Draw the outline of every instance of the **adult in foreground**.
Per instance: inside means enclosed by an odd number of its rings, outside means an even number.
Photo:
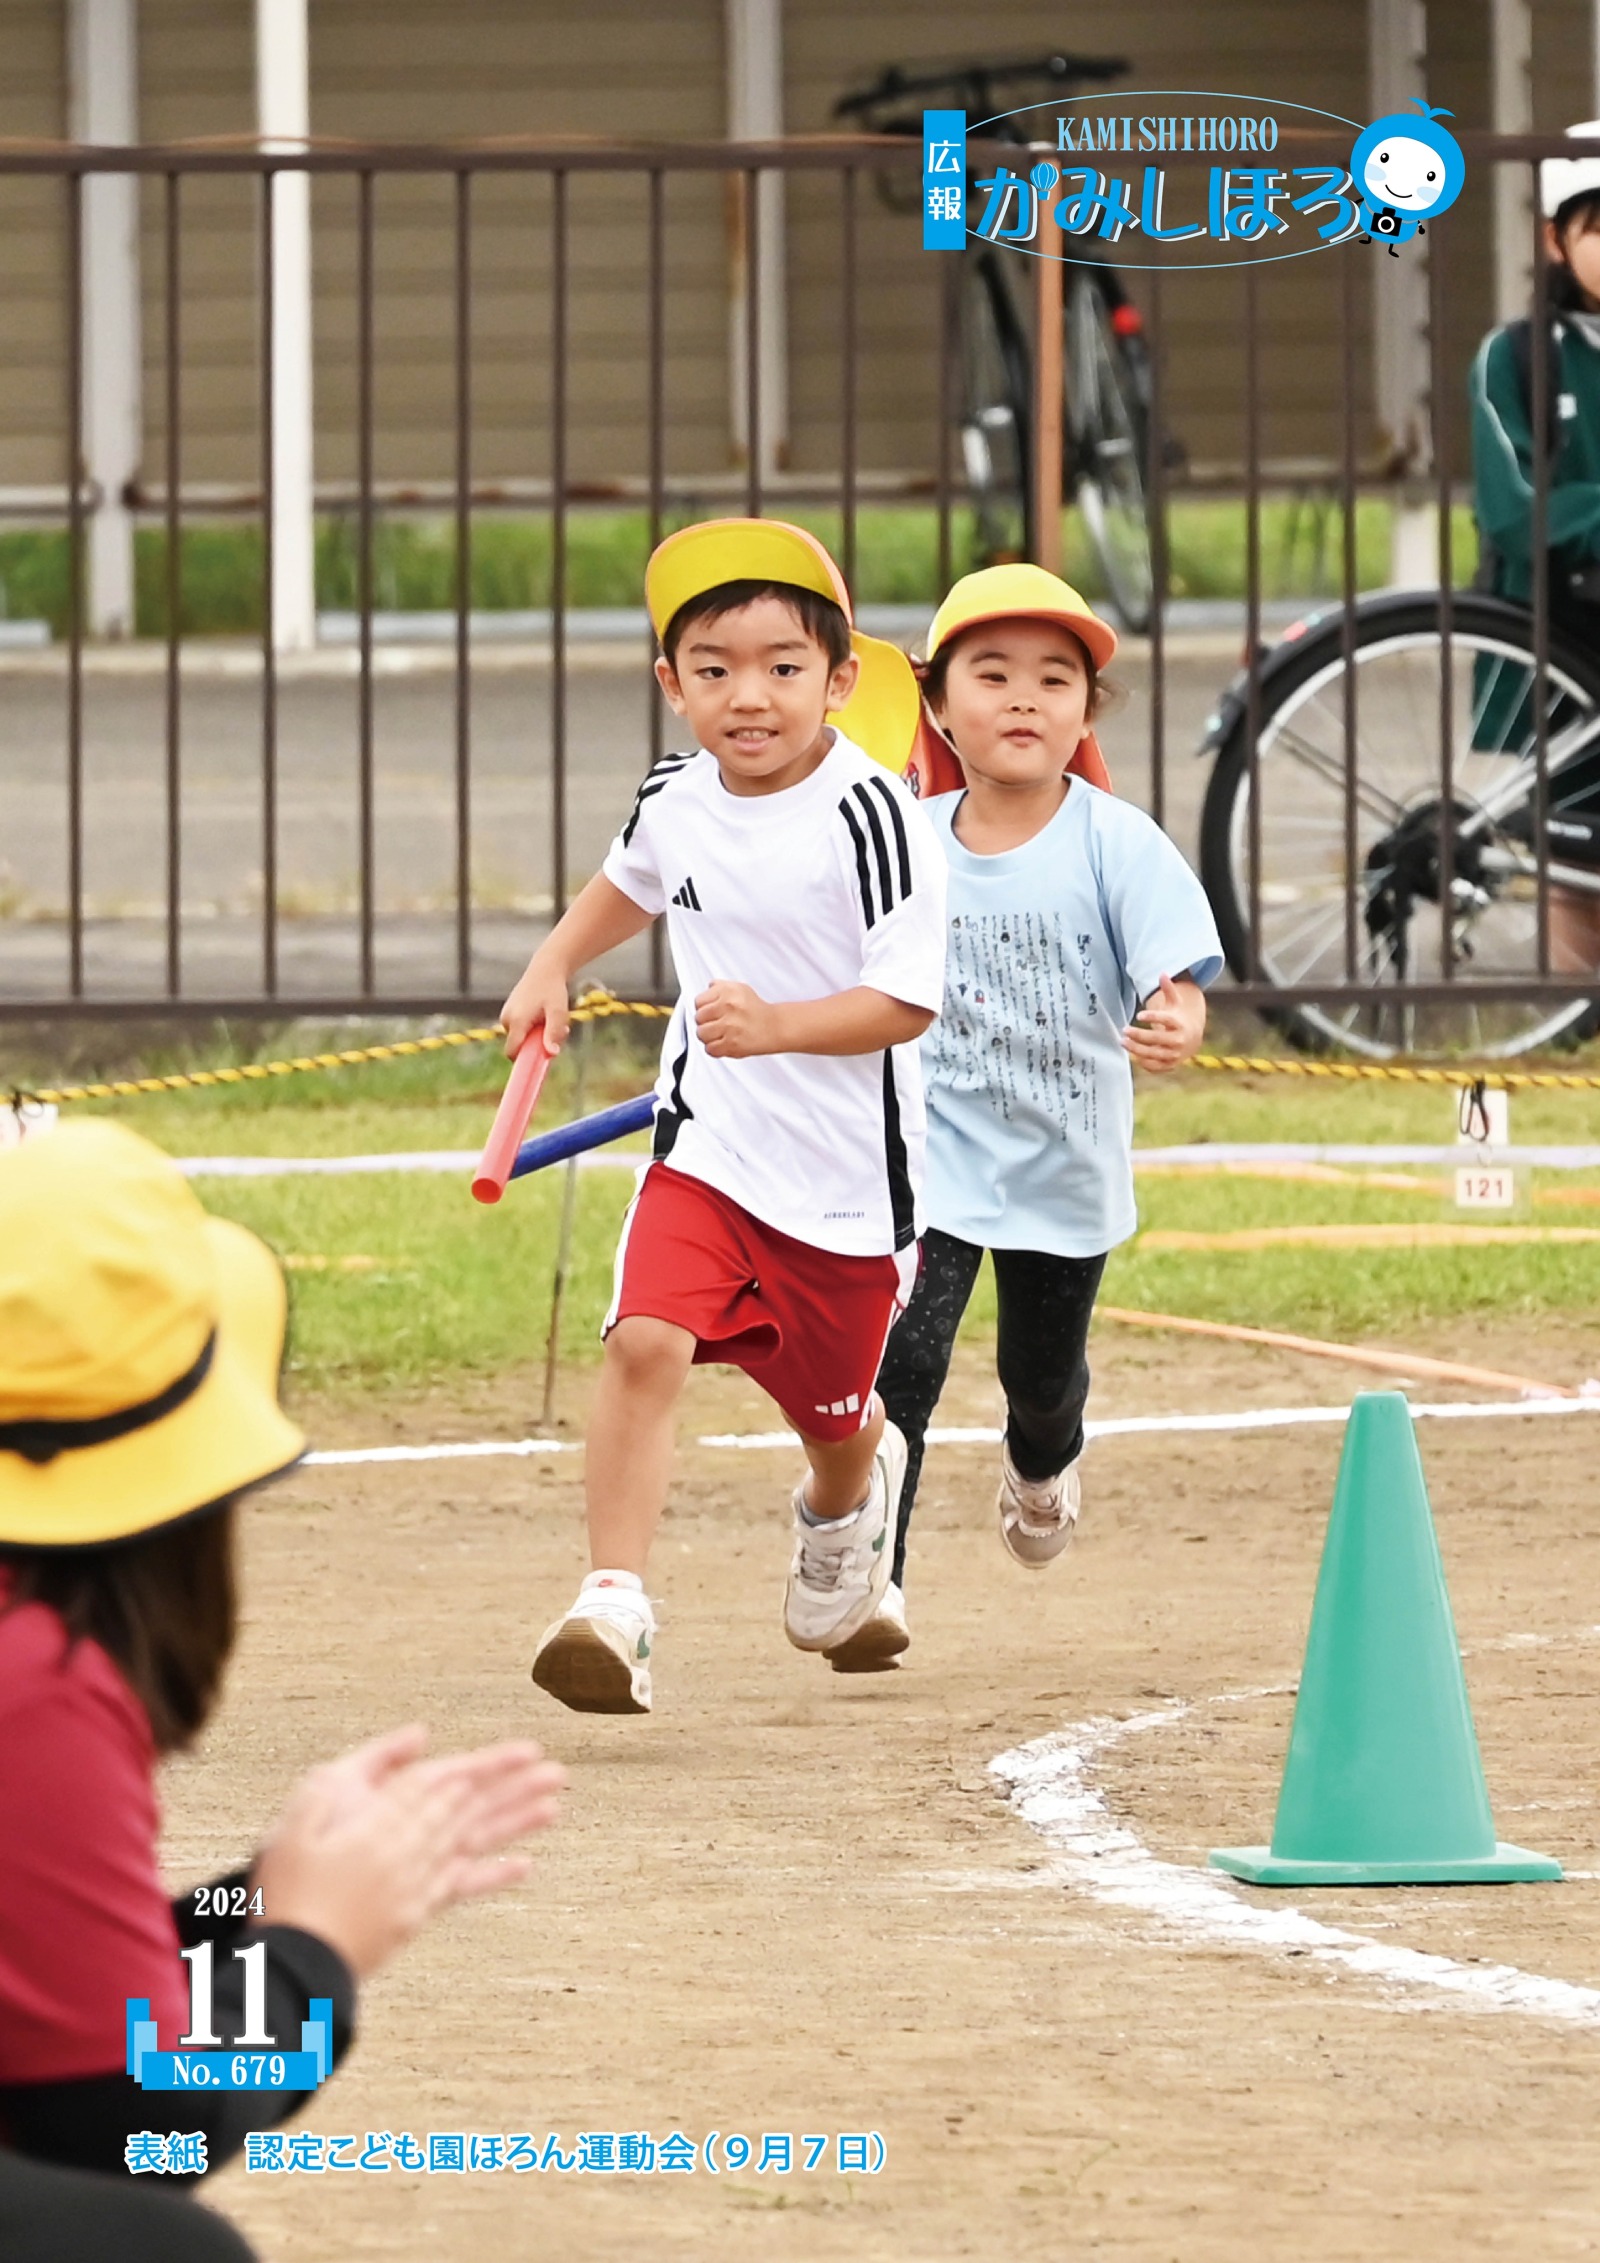
[[[287,1306],[281,1272],[267,1248],[240,1227],[207,1216],[167,1157],[120,1126],[83,1122],[42,1134],[0,1157],[0,1816],[0,2251],[13,2263],[159,2256],[167,2263],[247,2255],[236,2234],[200,2210],[125,2182],[129,2135],[172,2119],[204,2134],[208,2169],[303,2103],[305,2093],[187,2092],[180,2101],[145,2095],[125,2071],[125,2001],[147,1997],[165,2050],[190,2026],[189,1974],[179,1949],[213,1942],[213,2031],[228,2040],[243,2032],[247,1971],[232,1950],[265,1944],[265,2029],[294,2049],[314,1997],[332,2000],[334,2061],[351,2042],[357,1983],[449,1904],[525,1877],[528,1858],[501,1850],[552,1821],[563,1773],[529,1742],[431,1760],[421,1727],[397,1729],[304,1776],[247,1870],[169,1902],[157,1872],[156,1761],[191,1744],[212,1711],[235,1634],[234,1531],[238,1496],[294,1466],[304,1442],[276,1403]]]

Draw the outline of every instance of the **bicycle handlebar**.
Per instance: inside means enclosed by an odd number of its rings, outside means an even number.
[[[834,106],[834,117],[862,116],[879,105],[900,102],[914,95],[957,91],[971,97],[968,106],[982,110],[989,100],[991,87],[1037,80],[1058,89],[1073,84],[1105,83],[1127,74],[1131,66],[1125,58],[1075,56],[1059,53],[1026,62],[955,64],[933,73],[911,74],[899,65],[889,65],[872,86],[840,98]],[[913,132],[915,128],[886,121],[883,130]]]

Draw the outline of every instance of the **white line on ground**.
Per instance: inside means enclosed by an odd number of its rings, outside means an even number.
[[[512,1441],[468,1442],[309,1452],[300,1466],[341,1466],[393,1463],[411,1463],[474,1458],[519,1457],[578,1452],[582,1449],[579,1441],[527,1439]]]
[[[1130,1737],[1179,1723],[1196,1709],[1181,1703],[1119,1721],[1090,1720],[1006,1752],[990,1764],[1015,1810],[1050,1846],[1056,1858],[1050,1876],[1099,1902],[1144,1914],[1190,1943],[1214,1944],[1336,1965],[1399,1988],[1439,1991],[1483,2010],[1514,2011],[1580,2026],[1600,2026],[1600,1992],[1498,1964],[1465,1965],[1440,1955],[1386,1945],[1310,1918],[1297,1906],[1251,1902],[1214,1872],[1162,1860],[1112,1817],[1093,1777],[1097,1758]],[[1226,1694],[1210,1703],[1238,1703],[1283,1692],[1260,1690]]]
[[[363,1175],[380,1172],[469,1173],[479,1160],[478,1152],[452,1151],[428,1151],[394,1154],[323,1157],[218,1156],[177,1159],[177,1167],[186,1177],[257,1178],[308,1175]]]
[[[1193,1167],[1197,1172],[1224,1164],[1308,1162],[1357,1165],[1471,1163],[1484,1161],[1569,1170],[1600,1169],[1600,1146],[1511,1147],[1492,1149],[1457,1146],[1238,1144],[1218,1143],[1134,1151],[1134,1167]],[[177,1166],[186,1176],[258,1178],[297,1175],[360,1175],[385,1172],[453,1173],[470,1171],[480,1158],[475,1150],[402,1152],[334,1157],[219,1156],[179,1158]],[[577,1158],[583,1168],[636,1169],[644,1157],[640,1150],[597,1150]]]
[[[1600,1146],[1479,1146],[1468,1143],[1432,1145],[1415,1144],[1329,1145],[1286,1143],[1217,1143],[1134,1150],[1134,1166],[1193,1166],[1199,1169],[1232,1163],[1313,1163],[1362,1165],[1407,1164],[1479,1164],[1485,1162],[1571,1170],[1600,1169]]]
[[[1343,1423],[1350,1413],[1349,1403],[1324,1407],[1253,1409],[1230,1413],[1118,1418],[1084,1424],[1088,1439],[1150,1434],[1241,1431]],[[521,1457],[582,1451],[580,1442],[572,1440],[525,1439],[382,1447],[309,1453],[305,1466],[331,1466],[505,1456]],[[1413,1418],[1470,1419],[1600,1413],[1600,1396],[1581,1399],[1412,1404]],[[695,1443],[713,1450],[772,1450],[797,1446],[797,1433],[782,1431],[701,1435]],[[929,1446],[998,1444],[1004,1433],[997,1427],[934,1427],[926,1434]]]
[[[1348,1403],[1319,1407],[1251,1409],[1234,1412],[1117,1418],[1084,1423],[1086,1439],[1148,1434],[1254,1430],[1343,1423],[1351,1411]],[[1600,1395],[1586,1398],[1411,1404],[1413,1418],[1466,1419],[1583,1412],[1600,1413]],[[797,1434],[785,1430],[756,1433],[713,1434],[701,1437],[696,1443],[711,1448],[760,1450],[797,1445]],[[1004,1434],[999,1428],[934,1428],[927,1433],[928,1444],[995,1444]]]
[[[363,1175],[392,1172],[470,1175],[480,1160],[480,1150],[464,1151],[428,1151],[336,1157],[281,1157],[227,1156],[176,1159],[179,1171],[190,1178],[267,1178],[304,1175]],[[637,1150],[583,1153],[577,1159],[581,1168],[637,1169],[644,1156]]]

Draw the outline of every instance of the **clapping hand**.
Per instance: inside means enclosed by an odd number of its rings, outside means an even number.
[[[328,1941],[360,1977],[382,1965],[431,1917],[455,1902],[522,1881],[530,1869],[529,1857],[502,1850],[554,1821],[566,1773],[532,1742],[510,1742],[435,1759],[425,1758],[426,1730],[414,1725],[390,1732],[308,1772],[296,1785],[252,1872],[252,1885],[260,1889],[266,1922],[295,1926]]]

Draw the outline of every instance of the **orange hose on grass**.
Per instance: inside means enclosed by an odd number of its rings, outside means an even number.
[[[1454,1180],[1445,1178],[1424,1178],[1398,1171],[1360,1170],[1311,1163],[1235,1162],[1141,1165],[1136,1152],[1133,1167],[1140,1176],[1173,1179],[1219,1176],[1261,1180],[1276,1180],[1425,1195],[1448,1200],[1454,1197]],[[1533,1188],[1529,1197],[1534,1205],[1556,1207],[1600,1207],[1600,1186]]]
[[[1503,1389],[1534,1397],[1575,1397],[1577,1393],[1543,1381],[1407,1353],[1335,1343],[1296,1335],[1186,1317],[1097,1305],[1096,1316],[1125,1325],[1197,1334],[1315,1356],[1379,1372]]]
[[[1140,1234],[1135,1246],[1141,1251],[1237,1253],[1292,1247],[1318,1247],[1373,1251],[1396,1249],[1522,1245],[1558,1246],[1600,1243],[1600,1227],[1547,1227],[1523,1225],[1487,1225],[1445,1221],[1437,1222],[1299,1224],[1214,1231],[1157,1228]]]

